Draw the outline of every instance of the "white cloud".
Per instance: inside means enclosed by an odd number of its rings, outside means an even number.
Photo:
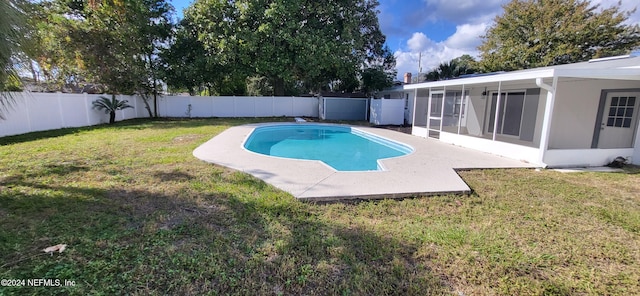
[[[419,32],[415,32],[412,36],[407,42],[407,45],[411,51],[416,51],[416,52],[420,51],[425,50],[434,46],[435,44],[432,40],[427,37],[424,33]]]
[[[476,48],[481,44],[481,36],[485,34],[486,30],[491,24],[495,16],[502,13],[502,6],[511,0],[487,0],[483,1],[475,0],[462,1],[442,0],[424,0],[423,2],[407,1],[404,10],[403,19],[394,18],[387,20],[386,24],[390,27],[392,22],[401,21],[403,25],[395,28],[394,34],[407,36],[410,32],[401,32],[405,29],[413,29],[411,36],[404,44],[398,44],[398,48],[394,54],[396,58],[397,79],[401,80],[405,72],[417,73],[419,69],[419,53],[422,52],[422,72],[428,72],[442,63],[465,54],[478,58],[479,53]],[[416,32],[425,23],[443,20],[456,24],[456,32],[443,41],[437,43],[422,32]],[[620,5],[622,11],[631,11],[637,7],[635,12],[631,14],[627,23],[632,24],[640,23],[640,4],[635,0],[622,0]],[[619,0],[591,0],[592,5],[599,4],[602,9],[616,5]]]
[[[620,3],[620,9],[623,11],[633,11],[635,8],[635,12],[630,15],[627,24],[638,24],[640,21],[640,10],[637,8],[640,8],[640,3],[637,2],[637,0],[621,0]],[[605,9],[614,6],[618,4],[618,0],[591,0],[591,4],[599,4],[601,9]]]
[[[383,22],[390,33],[395,36],[408,35],[410,31],[403,34],[400,28],[414,30],[409,39],[403,44],[398,44],[398,48],[395,52],[398,77],[399,81],[405,72],[418,73],[420,63],[423,72],[428,72],[442,63],[465,54],[476,57],[478,53],[476,49],[481,42],[480,36],[484,35],[486,28],[496,15],[502,12],[501,6],[511,0],[469,0],[463,1],[441,0],[425,0],[423,1],[405,1],[396,4],[406,5],[402,9],[403,18],[389,18]],[[417,32],[421,27],[426,26],[430,23],[442,21],[456,25],[456,31],[445,40],[437,42],[431,39],[423,32]],[[401,24],[394,28],[389,24],[400,20]],[[423,55],[419,64],[420,51]]]
[[[410,72],[414,74],[419,72],[419,67],[422,66],[422,72],[425,73],[430,71],[441,63],[450,61],[450,60],[465,54],[469,54],[473,56],[477,55],[477,51],[470,51],[454,48],[449,48],[441,42],[432,47],[422,51],[421,60],[420,59],[420,51],[408,51],[398,50],[393,54],[396,58],[396,68],[398,72],[398,79],[403,76],[405,72]]]
[[[510,0],[466,0],[462,1],[454,0],[405,0],[401,1],[393,0],[381,0],[379,19],[381,28],[387,36],[405,38],[413,32],[425,26],[429,26],[435,23],[445,23],[449,25],[460,25],[472,23],[485,23],[491,21],[496,15],[502,11],[501,6]]]
[[[488,24],[484,23],[478,24],[468,24],[460,25],[456,26],[456,32],[444,41],[445,45],[450,48],[455,48],[468,51],[474,51],[481,43],[481,36],[485,34]]]
[[[482,23],[474,25],[468,24],[456,26],[456,32],[446,40],[441,42],[435,42],[428,38],[424,33],[418,32],[414,32],[412,36],[407,42],[406,49],[397,49],[394,54],[396,58],[396,68],[398,72],[398,77],[399,81],[407,71],[414,74],[418,73],[421,65],[423,73],[429,72],[440,64],[451,60],[464,54],[468,54],[474,57],[478,56],[477,46],[481,43],[480,36],[484,34],[487,24]]]

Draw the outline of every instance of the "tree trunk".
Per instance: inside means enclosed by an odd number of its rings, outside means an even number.
[[[157,99],[158,89],[157,91],[158,86],[155,69],[151,53],[148,53],[147,56],[148,61],[150,66],[152,79],[153,81],[153,86],[152,90],[153,94],[153,103],[154,107],[153,114],[153,118],[157,118],[158,116],[158,106]]]
[[[32,61],[30,62],[29,63],[29,67],[33,77],[35,84],[38,84],[40,82],[39,79],[39,78],[34,67],[34,62]]]
[[[154,104],[154,112],[153,117],[156,118],[158,117],[158,112],[157,97],[157,93],[155,89],[153,91],[153,96],[154,96],[153,100]],[[155,82],[154,80],[154,84],[155,86]]]
[[[279,77],[275,77],[272,79],[273,83],[273,88],[274,96],[284,96],[284,79],[283,79]]]
[[[109,124],[113,124],[115,121],[116,112],[114,111],[110,111],[110,115]]]
[[[146,94],[140,94],[143,100],[143,102],[145,105],[145,109],[147,110],[149,117],[149,118],[153,118],[153,113],[149,104],[148,99],[149,99]]]

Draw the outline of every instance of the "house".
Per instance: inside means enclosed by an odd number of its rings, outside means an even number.
[[[405,121],[413,123],[412,134],[528,162],[545,167],[566,167],[603,166],[619,156],[625,157],[631,163],[640,164],[640,132],[638,116],[640,105],[640,57],[630,56],[620,56],[592,60],[585,62],[524,70],[480,75],[448,80],[401,85],[380,93],[387,98],[405,99],[406,104]]]

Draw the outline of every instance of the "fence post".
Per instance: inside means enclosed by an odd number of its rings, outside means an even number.
[[[29,106],[29,102],[28,98],[25,98],[24,100],[26,109],[27,119],[28,127],[28,131],[31,132],[33,131],[31,121],[30,110]]]
[[[64,114],[61,102],[61,99],[62,93],[58,93],[57,99],[59,114],[60,112],[60,118],[61,128],[62,128],[66,127],[65,123]]]
[[[83,96],[85,108],[84,112],[85,112],[87,122],[87,126],[90,126],[91,124],[89,113],[88,99],[87,95],[89,95],[85,92],[84,94],[83,92]]]
[[[364,115],[365,121],[368,121],[369,117],[368,119],[367,117],[369,106],[370,99],[366,99],[365,102],[365,113]]]
[[[216,106],[215,108],[216,102],[216,97],[210,96],[209,95],[209,100],[211,100],[211,117],[216,117],[213,115],[217,114],[215,112],[216,110]]]

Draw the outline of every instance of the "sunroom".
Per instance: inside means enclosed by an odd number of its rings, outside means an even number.
[[[638,114],[640,102],[640,58],[627,56],[581,63],[441,81],[405,85],[397,91],[413,98],[412,135],[434,139],[547,167],[602,166],[621,156],[636,164],[640,164],[640,138],[638,124]]]

